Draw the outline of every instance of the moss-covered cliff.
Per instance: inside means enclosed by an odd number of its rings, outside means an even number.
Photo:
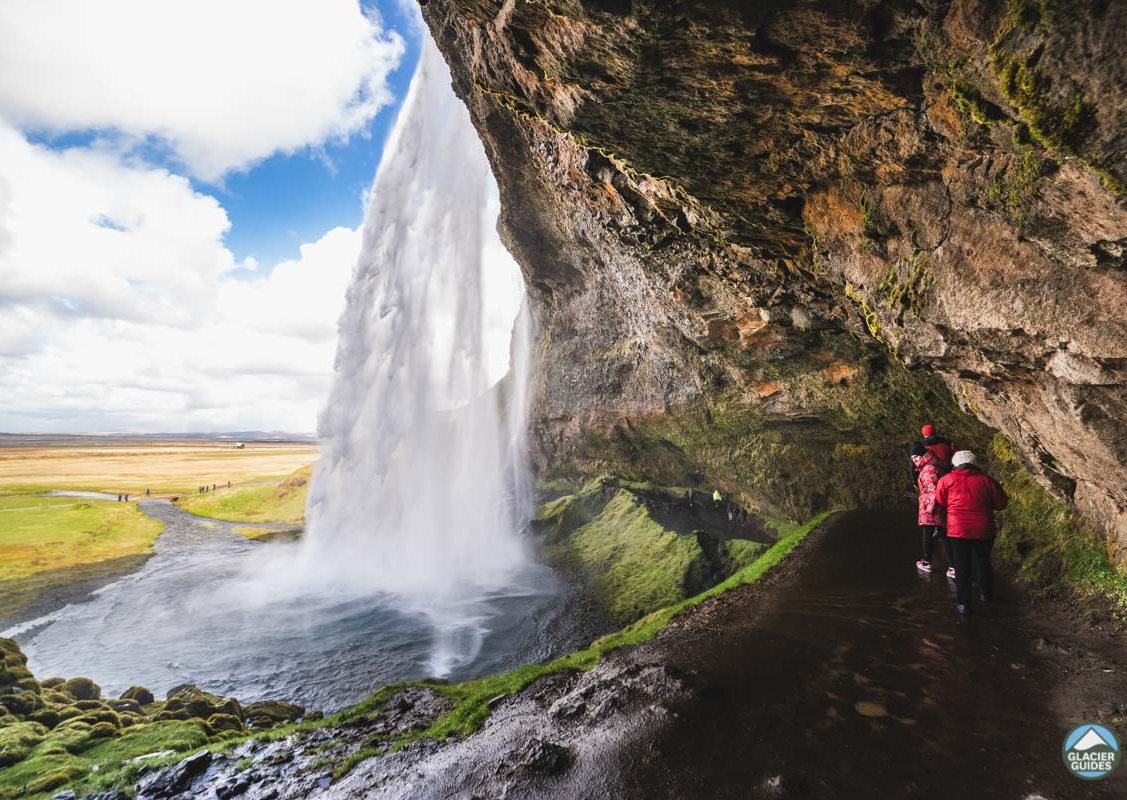
[[[502,235],[522,266],[535,299],[541,359],[537,390],[537,453],[542,475],[615,473],[667,483],[717,484],[764,511],[802,517],[822,508],[888,502],[905,489],[903,448],[924,420],[936,418],[959,442],[983,450],[1000,430],[1043,500],[1061,503],[1106,537],[1114,560],[1127,560],[1127,345],[1125,248],[1127,241],[1126,54],[1120,44],[1127,4],[1097,0],[927,0],[776,0],[758,3],[626,0],[431,0],[423,10],[485,143],[502,191]]]

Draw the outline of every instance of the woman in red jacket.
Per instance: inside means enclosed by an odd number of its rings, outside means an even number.
[[[955,558],[957,609],[960,614],[967,614],[970,610],[973,579],[976,575],[979,585],[979,600],[987,603],[992,597],[992,569],[990,561],[996,530],[993,512],[1007,508],[1008,498],[1001,485],[978,467],[974,453],[963,450],[955,453],[952,459],[953,471],[942,477],[936,487],[935,502],[945,508],[947,520],[947,535],[951,542]]]
[[[924,573],[931,573],[933,569],[932,558],[936,542],[942,542],[947,562],[947,577],[955,578],[953,551],[945,535],[946,523],[943,508],[936,505],[935,493],[940,476],[936,458],[922,443],[916,443],[910,450],[911,460],[917,472],[918,500],[918,522],[922,535],[922,557],[916,564],[917,568]]]

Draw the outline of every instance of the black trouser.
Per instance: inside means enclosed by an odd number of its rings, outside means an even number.
[[[935,525],[921,525],[923,560],[931,563],[936,541],[941,540],[948,566],[954,566],[954,557],[950,541],[946,535],[945,529]]]
[[[980,594],[987,600],[991,599],[993,585],[992,578],[991,555],[994,539],[971,539],[955,538],[950,540],[954,552],[956,575],[956,595],[958,604],[968,606],[971,602],[973,581],[977,580]]]

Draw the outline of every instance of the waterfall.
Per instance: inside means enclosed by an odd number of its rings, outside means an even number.
[[[530,557],[520,532],[532,509],[526,442],[530,325],[520,271],[497,237],[498,192],[480,143],[435,46],[428,41],[383,158],[370,198],[361,253],[341,321],[335,383],[321,421],[324,444],[311,489],[303,541],[255,544],[237,533],[239,524],[198,519],[161,500],[143,501],[142,508],[166,524],[152,557],[142,568],[98,590],[87,602],[75,603],[14,628],[37,674],[89,675],[115,692],[138,682],[161,691],[186,681],[247,699],[282,697],[329,710],[358,700],[386,682],[427,675],[467,677],[545,658],[578,642],[552,631],[567,593],[553,572]]]
[[[528,562],[520,531],[530,512],[525,444],[529,326],[519,269],[497,236],[498,192],[485,153],[462,102],[453,93],[446,65],[429,37],[378,172],[365,224],[362,250],[342,316],[333,390],[319,424],[324,448],[310,489],[304,563],[346,590],[388,593],[433,613],[437,629],[468,600],[504,589]],[[466,632],[457,620],[446,633],[457,642]]]

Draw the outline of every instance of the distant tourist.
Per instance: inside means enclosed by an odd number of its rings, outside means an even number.
[[[713,493],[712,498],[715,504],[719,504],[723,501],[722,495],[719,489],[715,489]]]
[[[150,489],[148,488],[146,488],[145,494],[147,498],[148,497],[150,496]]]
[[[922,537],[922,558],[916,562],[917,569],[925,573],[932,573],[932,558],[937,540],[942,542],[947,564],[947,577],[952,579],[956,577],[953,555],[950,542],[946,535],[946,520],[943,508],[936,505],[935,494],[936,488],[941,476],[936,461],[936,456],[921,443],[917,442],[910,450],[910,458],[917,472],[918,504],[918,523]]]
[[[991,557],[996,531],[994,512],[1005,509],[1009,499],[1000,484],[980,469],[974,452],[964,450],[954,453],[952,460],[954,469],[940,479],[935,491],[935,502],[946,510],[947,535],[951,543],[955,561],[957,611],[964,615],[970,612],[973,580],[977,579],[979,587],[979,600],[984,603],[992,600],[993,584]]]

